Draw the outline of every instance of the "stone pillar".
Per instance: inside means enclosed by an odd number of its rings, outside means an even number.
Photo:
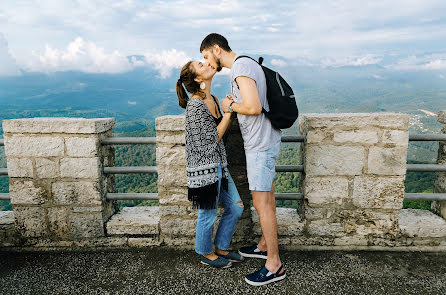
[[[404,195],[404,182],[406,171],[406,160],[408,141],[408,128],[409,116],[404,114],[382,113],[372,113],[368,114],[304,114],[300,120],[300,132],[307,136],[303,149],[305,154],[304,159],[303,189],[305,200],[300,212],[305,219],[305,231],[316,240],[309,243],[324,245],[376,245],[383,242],[383,238],[388,241],[398,233],[397,217],[402,207]]]
[[[194,245],[196,219],[197,211],[192,209],[191,204],[188,200],[187,195],[186,160],[185,157],[185,116],[169,116],[156,117],[156,162],[158,169],[158,189],[159,201],[160,223],[160,238],[164,244],[169,245],[190,246]]]
[[[446,172],[437,172],[435,178],[434,189],[434,193],[446,193]],[[446,220],[446,201],[433,201],[431,207],[435,213],[442,217]],[[437,164],[441,164],[446,165],[446,141],[440,141],[439,144]],[[444,134],[446,134],[446,111],[440,111],[438,115],[438,122],[443,123],[442,132]]]
[[[112,136],[112,129],[114,125],[114,119],[110,118],[91,119],[75,118],[34,118],[28,119],[3,120],[3,124],[8,171],[10,179],[10,195],[14,213],[15,223],[18,231],[23,238],[49,238],[57,240],[65,240],[105,236],[104,224],[115,211],[114,203],[105,199],[107,187],[113,188],[113,178],[108,179],[104,176],[102,166],[114,166],[114,149],[110,146],[101,146],[100,141],[101,136]]]
[[[158,170],[158,186],[160,221],[160,233],[163,243],[167,245],[193,246],[195,242],[195,228],[198,211],[192,208],[191,203],[187,198],[187,187],[185,149],[185,116],[164,116],[156,118],[156,131],[157,137],[156,158]],[[245,209],[234,234],[234,243],[252,239],[252,225],[250,205],[251,198],[247,182],[243,142],[236,118],[227,133],[227,151],[231,174],[244,203]],[[218,214],[222,213],[221,207]],[[218,223],[217,219],[215,229]]]

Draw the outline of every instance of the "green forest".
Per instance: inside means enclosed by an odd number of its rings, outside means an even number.
[[[115,147],[115,152],[116,166],[152,166],[156,165],[154,145],[124,145]],[[157,174],[129,174],[127,175],[116,175],[116,192],[153,193],[157,192]],[[407,174],[405,183],[406,187],[406,192],[433,192],[434,173],[424,172],[411,172]],[[279,193],[299,192],[299,173],[282,172],[276,174],[275,183],[275,190]],[[300,164],[300,143],[283,143],[277,164],[280,165],[296,165]],[[427,150],[430,155],[436,153],[435,146],[438,147],[438,143],[425,144],[411,143],[408,159],[420,158],[412,153],[425,155]],[[138,131],[115,133],[115,136],[138,137],[152,137],[156,135],[153,127],[146,127]],[[151,206],[158,205],[158,201],[119,201],[119,207],[130,206]],[[416,208],[430,210],[430,201],[404,201],[404,208]],[[277,200],[277,207],[297,208],[297,201],[285,200]],[[7,193],[9,190],[8,176],[0,176],[0,192]],[[0,167],[6,167],[6,161],[4,153],[4,148],[0,146]],[[9,201],[0,201],[0,210],[13,210]],[[414,160],[410,160],[407,162],[416,164],[421,162]]]

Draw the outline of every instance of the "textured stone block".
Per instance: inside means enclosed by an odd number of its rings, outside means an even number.
[[[309,206],[306,206],[304,211],[305,219],[308,220],[313,220],[328,219],[335,214],[336,210],[336,208],[313,208]]]
[[[404,196],[404,177],[373,177],[365,176],[363,177],[355,177],[354,182],[352,201],[355,206],[362,208],[391,209],[401,209]]]
[[[344,146],[318,145],[310,144],[305,147],[306,153],[305,170],[307,175],[361,175],[364,164],[365,156],[365,148],[358,146]]]
[[[410,237],[432,238],[437,237],[446,237],[446,220],[438,216],[427,210],[403,209],[400,214],[398,223],[400,229],[402,233]]]
[[[376,131],[364,131],[360,130],[362,131],[345,131],[335,132],[334,135],[334,142],[345,143],[353,143],[370,144],[374,144],[378,142],[378,136]]]
[[[137,237],[139,238],[129,238],[128,241],[128,245],[129,247],[142,248],[157,246],[159,246],[161,243],[162,242],[158,239],[160,238],[143,238]]]
[[[99,178],[101,166],[99,158],[95,157],[96,158],[64,158],[60,160],[60,169],[61,177],[70,178]]]
[[[78,118],[49,118],[41,117],[39,118],[15,119],[3,121],[3,129],[5,133],[102,133],[114,128],[114,118],[96,118],[92,119]]]
[[[49,192],[43,187],[32,181],[23,181],[11,180],[9,189],[10,193],[11,203],[14,205],[20,204],[29,205],[40,205],[45,203],[49,198]]]
[[[344,226],[340,223],[331,223],[326,220],[314,220],[316,221],[311,221],[307,229],[309,234],[311,235],[322,236],[334,236],[338,237],[340,236],[344,236]]]
[[[79,182],[57,182],[52,184],[52,192],[53,198],[56,204],[65,205],[75,204],[94,205],[99,205],[102,203],[101,199],[101,195],[99,185],[97,182],[92,182],[83,181]]]
[[[358,210],[346,210],[338,211],[336,215],[337,220],[342,221],[344,224],[346,233],[351,234],[367,235],[372,234],[376,236],[384,237],[389,234],[395,234],[398,232],[397,221],[400,210],[390,210],[386,212],[380,212],[375,209],[370,209],[362,210],[356,209]]]
[[[68,222],[69,208],[65,207],[51,207],[53,208],[48,208],[48,218],[50,233],[60,238],[67,237],[69,237],[70,232]]]
[[[160,224],[159,207],[127,207],[122,209],[122,211],[112,216],[112,217],[107,223],[107,233],[110,235],[154,235],[159,234],[159,222]]]
[[[438,114],[438,119],[437,117],[438,122],[445,124],[446,124],[446,110],[441,110],[443,111],[439,111]]]
[[[182,131],[158,131],[156,135],[156,140],[157,144],[182,145],[185,145],[185,133]]]
[[[186,166],[185,146],[158,146],[156,149],[156,159],[157,165],[167,165],[165,166],[177,165]]]
[[[24,237],[40,237],[48,234],[46,219],[46,213],[44,208],[40,207],[13,207],[14,214],[16,227],[19,233]]]
[[[98,212],[98,213],[73,214],[69,215],[69,224],[72,237],[76,238],[99,237],[104,236],[104,226],[102,217],[102,213]]]
[[[159,201],[160,205],[184,204],[191,204],[188,200],[188,191],[186,186],[180,187],[176,187],[170,186],[172,187],[164,186],[160,186],[158,187],[158,191]]]
[[[64,147],[63,138],[54,136],[35,136],[31,137],[17,136],[5,136],[5,150],[7,157],[44,157],[59,156],[63,156],[64,152]]]
[[[165,116],[157,117],[155,121],[156,128],[157,132],[158,130],[163,131],[184,131],[185,129],[185,116],[181,115],[180,116],[176,115],[167,115],[169,116]]]
[[[14,224],[14,215],[13,211],[0,211],[0,225],[3,225]]]
[[[300,123],[302,131],[305,130],[324,128],[327,130],[338,129],[340,130],[376,127],[380,128],[403,129],[407,130],[410,116],[405,114],[387,113],[331,113],[323,114],[317,113],[319,114],[303,114],[301,117],[301,123]]]
[[[196,224],[196,219],[171,218],[173,219],[165,219],[161,220],[160,225],[160,231],[163,235],[164,234],[179,236],[195,236]]]
[[[35,162],[37,177],[40,178],[55,178],[59,176],[58,167],[58,161],[44,158],[37,158],[36,157]]]
[[[327,132],[323,130],[320,130],[316,129],[318,130],[309,130],[306,135],[306,142],[307,144],[312,143],[320,143],[330,138],[331,135],[332,137],[332,133],[331,132]]]
[[[394,144],[398,145],[407,146],[408,145],[409,137],[409,133],[408,131],[394,130],[385,130],[383,134],[382,141],[383,143],[390,144]]]
[[[406,175],[406,166],[407,148],[403,147],[386,148],[382,147],[371,147],[369,151],[368,160],[368,173],[372,174],[383,175]]]
[[[303,230],[305,224],[297,213],[297,210],[292,208],[276,208],[276,215],[278,227],[278,236],[296,236],[301,234]],[[259,217],[255,209],[252,206],[251,210],[254,233],[258,235],[262,234]]]
[[[159,167],[158,165],[158,187],[161,186],[187,186],[187,182],[186,167],[184,166],[178,166],[173,169],[173,167],[169,166],[160,165]]]
[[[349,198],[349,192],[348,179],[345,177],[310,177],[306,179],[304,185],[305,197],[308,201],[309,206],[326,205],[334,204],[341,205],[345,199]]]
[[[66,155],[73,157],[92,157],[97,156],[98,152],[98,148],[99,140],[97,137],[65,137],[66,151]]]
[[[35,175],[33,175],[33,171],[32,160],[27,158],[9,158],[11,157],[7,158],[7,163],[8,173],[9,177],[25,178],[27,177],[31,178]]]

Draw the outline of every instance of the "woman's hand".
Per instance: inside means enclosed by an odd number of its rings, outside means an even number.
[[[225,99],[222,100],[222,109],[224,113],[230,113],[229,110],[229,106],[233,100],[232,96],[231,94],[227,94],[225,98]]]

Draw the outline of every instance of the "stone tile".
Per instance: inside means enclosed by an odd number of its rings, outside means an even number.
[[[386,148],[382,147],[371,147],[369,151],[368,160],[368,173],[372,174],[381,175],[401,175],[401,176],[406,174],[406,168],[407,148],[403,147]]]
[[[305,169],[307,176],[312,175],[361,175],[363,169],[365,158],[365,151],[364,147],[356,146],[344,146],[322,145],[308,144],[305,149],[306,156],[305,163]]]
[[[401,209],[404,196],[404,177],[383,177],[363,176],[359,176],[354,178],[354,184],[352,200],[354,205],[360,208],[392,209]]]
[[[46,213],[44,208],[40,207],[19,207],[17,206],[12,208],[14,213],[16,228],[23,237],[41,237],[47,235],[48,232],[46,220]]]
[[[35,175],[33,175],[33,171],[32,160],[28,158],[14,158],[8,157],[7,160],[8,176],[12,178],[14,177],[21,178],[27,178],[27,177],[31,178]]]
[[[95,157],[96,158],[64,158],[60,160],[60,169],[61,177],[68,178],[99,178],[101,174],[100,170],[101,168],[101,164],[99,158]]]
[[[5,151],[7,157],[42,157],[63,156],[64,152],[64,147],[63,138],[56,136],[13,136],[5,135]]]
[[[112,216],[110,220],[107,223],[107,233],[110,235],[159,235],[159,226],[160,220],[159,211],[159,207],[125,207],[118,213]]]
[[[20,204],[27,205],[40,205],[44,203],[49,200],[49,192],[45,188],[44,184],[42,184],[32,181],[27,181],[11,180],[9,186],[10,194],[10,198],[11,204],[16,205]]]
[[[39,178],[55,178],[59,176],[58,167],[58,160],[55,160],[43,158],[36,158],[35,161],[37,176]]]
[[[348,179],[345,177],[306,177],[304,184],[305,197],[308,201],[309,206],[326,205],[334,204],[341,205],[344,201],[344,200],[349,198],[349,188]]]
[[[99,140],[97,136],[93,137],[66,137],[65,139],[66,151],[66,155],[72,157],[93,157],[98,155],[98,150]]]

